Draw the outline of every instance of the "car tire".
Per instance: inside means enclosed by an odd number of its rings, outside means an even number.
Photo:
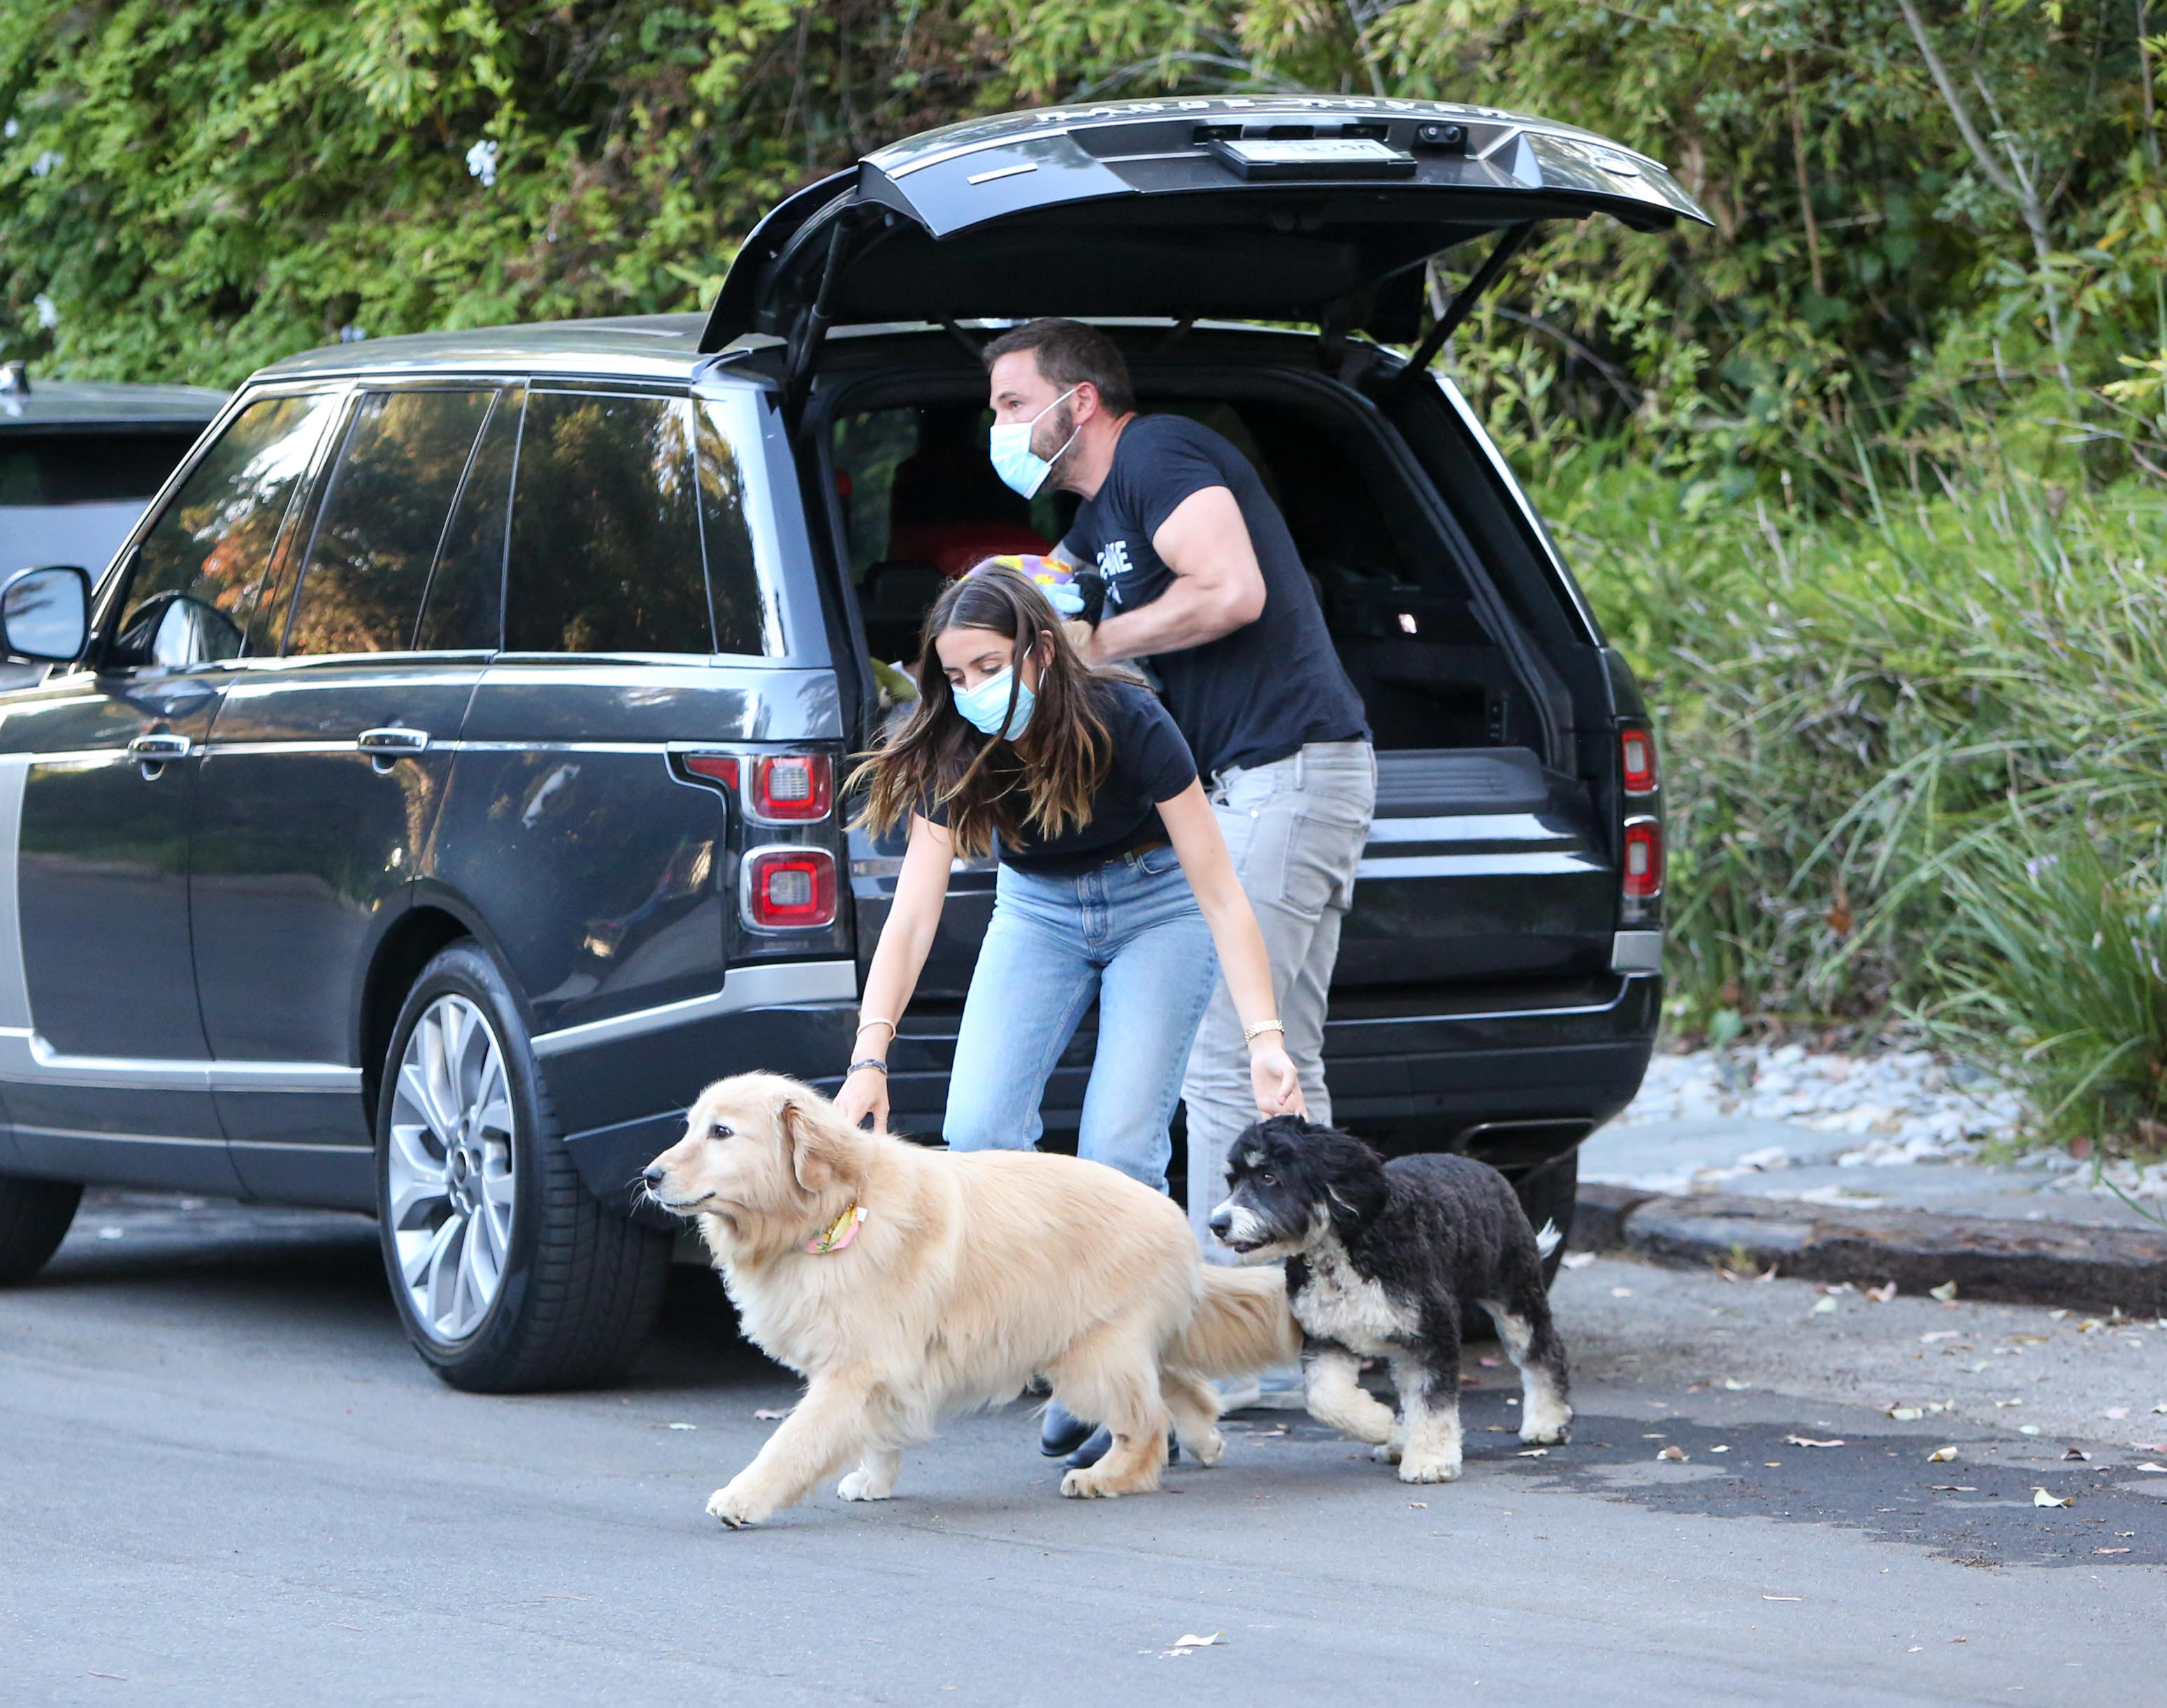
[[[0,1177],[0,1285],[12,1285],[27,1279],[39,1271],[63,1241],[76,1213],[83,1190],[81,1184]]]
[[[471,941],[452,944],[430,962],[405,997],[387,1055],[378,1099],[376,1177],[379,1230],[389,1280],[404,1325],[419,1356],[449,1385],[471,1392],[507,1393],[596,1387],[621,1378],[636,1357],[660,1309],[669,1272],[672,1239],[607,1208],[587,1189],[557,1131],[543,1076],[515,997],[490,957]]]

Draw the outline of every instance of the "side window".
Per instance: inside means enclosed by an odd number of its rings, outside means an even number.
[[[764,602],[757,571],[741,462],[727,434],[721,406],[712,402],[696,405],[702,525],[717,652],[758,655],[768,650]]]
[[[414,645],[425,595],[455,500],[495,396],[492,390],[428,390],[365,393],[352,412],[310,539],[283,650],[291,657],[409,651]]]
[[[335,398],[321,394],[261,399],[242,410],[197,464],[144,538],[126,594],[126,609],[109,663],[175,667],[238,656],[252,604],[273,559],[289,506],[308,468]]]
[[[515,386],[499,394],[479,439],[454,506],[425,600],[415,646],[421,651],[494,651],[501,645],[503,584],[514,462],[521,427],[523,389]]]
[[[506,647],[513,652],[657,652],[704,654],[715,650],[703,566],[690,403],[683,398],[535,391],[529,395],[520,444],[507,569]]]

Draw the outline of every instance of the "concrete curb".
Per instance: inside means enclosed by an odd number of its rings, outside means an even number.
[[[1623,1250],[1671,1266],[1698,1267],[1738,1261],[1797,1278],[1873,1285],[1894,1281],[1903,1293],[1920,1293],[1953,1280],[1962,1297],[2019,1303],[2121,1309],[2133,1315],[2167,1316],[2167,1230],[1995,1219],[1903,1210],[1846,1210],[1786,1200],[1730,1196],[1664,1197],[1629,1188],[1587,1184],[1577,1191],[1573,1245],[1584,1250]]]

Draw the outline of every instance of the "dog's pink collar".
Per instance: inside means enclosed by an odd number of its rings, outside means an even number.
[[[850,1245],[867,1214],[863,1207],[855,1204],[845,1211],[826,1229],[803,1242],[803,1250],[809,1255],[825,1255],[843,1250]]]

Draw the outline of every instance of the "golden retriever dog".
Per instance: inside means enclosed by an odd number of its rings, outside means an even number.
[[[707,1511],[732,1529],[761,1522],[848,1465],[836,1492],[845,1499],[882,1499],[893,1490],[902,1446],[930,1437],[945,1416],[1009,1401],[1041,1375],[1072,1412],[1108,1424],[1115,1445],[1096,1465],[1065,1474],[1063,1495],[1105,1498],[1157,1489],[1169,1428],[1200,1464],[1215,1464],[1224,1452],[1211,1378],[1293,1362],[1301,1346],[1279,1272],[1202,1265],[1183,1212],[1170,1200],[1104,1165],[1031,1151],[942,1152],[850,1127],[817,1092],[781,1076],[750,1072],[709,1086],[690,1111],[687,1134],[644,1171],[648,1200],[697,1224],[750,1340],[808,1381],[804,1396],[753,1461],[708,1501]]]

